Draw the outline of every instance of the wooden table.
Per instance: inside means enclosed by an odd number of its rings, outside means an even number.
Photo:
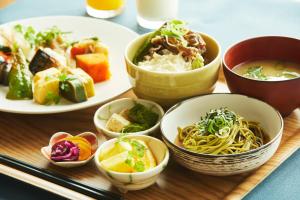
[[[101,188],[118,192],[100,172],[96,168],[95,164],[91,162],[81,168],[66,169],[51,165],[40,153],[40,147],[46,146],[52,134],[59,131],[65,131],[73,134],[77,134],[86,131],[96,132],[93,122],[93,116],[98,106],[86,109],[67,113],[46,115],[24,115],[4,113],[0,113],[0,152],[31,164],[38,167],[47,169],[67,176],[78,181],[97,188]],[[300,130],[300,110],[298,109],[285,119],[285,126],[282,143],[279,149],[271,160],[257,170],[247,174],[224,177],[218,177],[203,175],[186,169],[176,163],[171,159],[166,169],[161,175],[155,185],[143,190],[131,192],[124,194],[125,199],[142,199],[146,200],[161,199],[173,199],[171,200],[188,199],[194,200],[203,199],[240,199],[252,189],[268,175],[295,151],[300,147],[300,135],[298,134]],[[29,182],[61,195],[79,197],[80,194],[77,194],[53,184],[45,183],[41,180],[34,180],[33,177],[29,177]],[[220,93],[228,90],[221,75],[215,91]],[[117,98],[126,97],[136,97],[131,90]],[[102,142],[106,138],[101,134],[97,134]],[[6,170],[6,172],[10,172],[12,176],[16,176],[13,171]],[[5,169],[0,165],[0,172]],[[22,173],[19,177],[25,177]]]

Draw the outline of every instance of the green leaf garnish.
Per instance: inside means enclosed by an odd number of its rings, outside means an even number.
[[[254,79],[263,80],[267,80],[266,74],[265,76],[262,72],[263,69],[262,66],[255,66],[253,67],[248,68],[247,72],[243,75],[246,77]]]
[[[202,117],[200,121],[197,125],[197,126],[199,130],[202,135],[212,134],[216,134],[217,133],[221,130],[228,127],[231,128],[236,121],[237,117],[235,113],[231,111],[226,108],[219,108],[221,109],[210,110],[203,119]]]
[[[132,167],[134,166],[134,157],[132,152],[130,150],[128,153],[127,159],[125,161],[126,164]]]
[[[67,85],[67,81],[73,80],[77,79],[74,77],[69,75],[69,76],[65,74],[61,74],[58,78],[61,83],[60,85],[60,89],[67,92],[70,91],[70,87],[68,83]]]
[[[15,31],[20,32],[18,33],[23,33],[23,28],[21,24],[18,24],[14,26]]]
[[[139,172],[141,172],[145,171],[145,166],[144,162],[140,161],[137,161],[134,166],[134,169]]]
[[[128,155],[125,161],[126,164],[134,168],[137,172],[141,172],[145,170],[145,165],[143,159],[145,155],[147,149],[144,145],[140,143],[136,140],[128,139],[130,138],[124,137],[128,134],[122,135],[125,133],[121,133],[121,137],[120,135],[115,143],[116,144],[122,141],[122,142],[126,142],[130,144],[132,146],[132,150],[130,151],[128,151]]]
[[[145,148],[146,150],[145,146],[138,142],[134,140],[133,140],[130,142],[133,148],[132,152],[140,158],[144,157],[145,153]]]
[[[192,69],[196,69],[204,66],[204,60],[202,56],[200,54],[198,57],[193,60],[191,65],[192,67]]]
[[[168,22],[164,25],[163,25],[160,31],[161,35],[165,36],[172,37],[180,38],[188,32],[188,29],[186,27],[186,23],[184,21],[178,20],[173,20]]]
[[[30,45],[32,49],[35,45],[35,31],[33,27],[32,26],[24,27],[22,25],[18,24],[14,26],[15,31],[20,33],[23,34],[24,39],[30,44]]]
[[[175,37],[183,41],[185,41],[181,38],[189,31],[185,26],[186,26],[186,23],[182,21],[178,20],[172,20],[168,22],[167,22],[161,26],[158,30],[154,31],[146,40],[143,44],[137,51],[133,59],[133,63],[136,64],[138,64],[138,62],[142,61],[144,56],[146,55],[151,46],[151,39],[159,35],[169,37]]]

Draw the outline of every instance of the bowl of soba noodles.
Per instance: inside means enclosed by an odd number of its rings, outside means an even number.
[[[162,119],[161,124],[162,137],[176,161],[183,166],[194,171],[210,175],[223,176],[244,173],[258,168],[270,159],[276,151],[280,143],[283,130],[283,121],[282,117],[278,111],[267,103],[257,99],[243,95],[237,94],[216,93],[196,97],[180,102],[168,110]]]

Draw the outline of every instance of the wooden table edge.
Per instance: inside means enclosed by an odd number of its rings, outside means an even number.
[[[242,183],[237,186],[226,196],[225,196],[224,200],[238,200],[243,198],[249,193],[257,186],[274,171],[286,160],[295,152],[299,149],[300,145],[300,134],[294,134],[296,135],[290,137],[286,142],[284,142],[282,146],[278,148],[277,152],[272,157],[268,162],[268,163],[272,163],[272,165],[264,165],[259,168],[251,175],[245,179]]]

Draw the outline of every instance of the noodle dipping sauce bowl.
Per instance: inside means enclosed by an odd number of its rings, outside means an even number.
[[[221,63],[221,48],[217,41],[212,37],[203,33],[200,34],[206,43],[206,47],[207,51],[204,57],[211,61],[202,67],[197,69],[181,72],[168,72],[152,71],[144,69],[136,65],[132,61],[136,53],[141,47],[146,40],[152,33],[148,33],[138,37],[127,45],[125,53],[125,58],[128,76],[134,92],[139,98],[155,101],[164,107],[169,107],[182,100],[197,95],[210,93],[214,90],[216,82],[218,78],[218,74]]]
[[[297,67],[300,69],[300,39],[278,36],[266,36],[264,37],[258,37],[245,40],[233,45],[225,52],[223,60],[223,69],[227,84],[231,92],[234,93],[242,94],[257,98],[268,103],[277,109],[284,116],[289,115],[292,111],[300,106],[300,77],[292,79],[273,81],[256,80],[247,78],[232,71],[233,68],[243,62],[259,60],[276,60],[294,62],[299,64]]]
[[[238,174],[250,171],[255,169],[262,165],[270,159],[276,151],[280,143],[283,130],[283,120],[279,112],[277,111],[271,106],[264,102],[254,98],[237,94],[220,94],[216,93],[192,98],[179,103],[168,110],[161,121],[161,129],[163,139],[169,148],[174,159],[183,166],[194,171],[209,175],[224,176]],[[184,148],[178,141],[178,127],[184,128],[189,125],[199,122],[201,117],[206,115],[206,113],[213,109],[225,108],[224,107],[234,112],[244,118],[245,120],[258,122],[265,134],[267,139],[262,146],[242,153],[234,154],[215,155],[193,152]]]

